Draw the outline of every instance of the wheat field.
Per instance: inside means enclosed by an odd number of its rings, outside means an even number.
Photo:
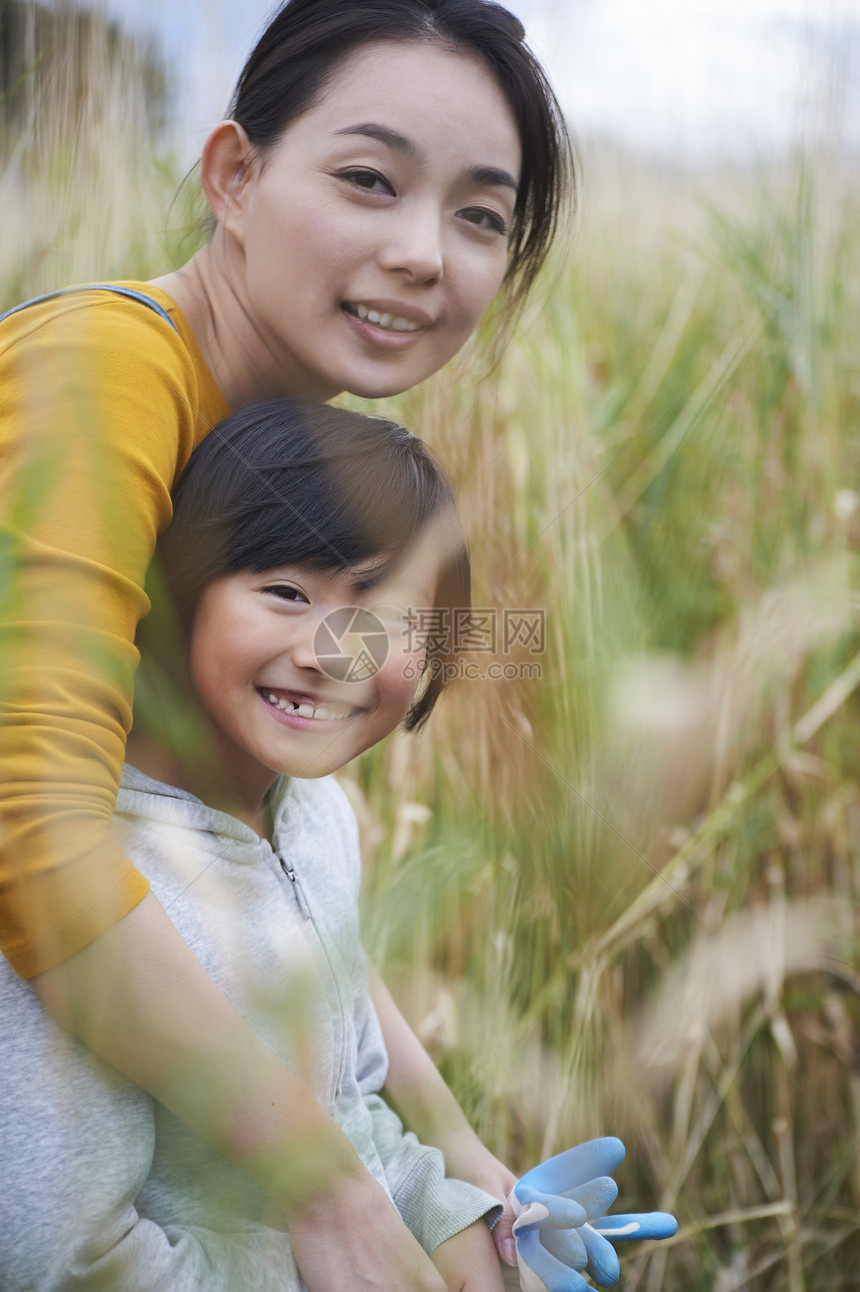
[[[394,737],[341,774],[359,818],[365,864],[365,942],[487,1144],[517,1170],[594,1134],[618,1134],[628,1146],[617,1210],[672,1209],[681,1223],[676,1240],[625,1257],[625,1291],[820,1292],[860,1286],[860,971],[857,959],[860,830],[858,543],[860,536],[860,196],[855,170],[827,150],[807,148],[769,167],[675,171],[585,139],[580,214],[571,247],[552,266],[500,359],[480,344],[435,379],[383,407],[427,438],[454,476],[473,551],[475,602],[499,626],[517,611],[543,627],[543,640],[503,642],[474,660],[510,664],[502,679],[457,682],[424,734]],[[161,273],[193,248],[193,191],[172,202],[181,177],[169,134],[153,109],[152,68],[98,22],[82,20],[63,46],[32,62],[3,103],[0,121],[0,310],[54,285]]]

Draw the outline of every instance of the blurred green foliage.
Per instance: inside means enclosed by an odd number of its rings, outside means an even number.
[[[394,738],[342,773],[363,833],[367,947],[491,1147],[518,1169],[593,1134],[620,1134],[630,1152],[620,1176],[623,1209],[673,1208],[682,1223],[677,1242],[627,1259],[624,1288],[814,1292],[854,1286],[860,1262],[860,1074],[858,1038],[857,896],[860,885],[860,785],[857,546],[860,535],[860,194],[848,167],[805,153],[757,170],[673,171],[605,148],[585,149],[586,199],[573,255],[547,272],[542,294],[494,370],[480,351],[384,408],[426,436],[452,471],[472,540],[476,605],[546,610],[542,679],[456,684],[425,735]],[[147,66],[109,38],[96,33],[101,73],[52,81],[16,136],[3,132],[0,179],[9,216],[0,250],[0,304],[70,281],[161,273],[182,254],[181,227],[193,222],[191,188],[170,215],[179,170],[149,111]],[[168,712],[156,672],[138,694],[152,723]],[[0,544],[0,592],[8,588],[9,550]],[[176,742],[193,741],[176,710]]]

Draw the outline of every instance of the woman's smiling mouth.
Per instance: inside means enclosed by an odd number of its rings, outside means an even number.
[[[416,332],[423,326],[420,322],[392,312],[373,308],[361,303],[356,304],[346,303],[343,308],[350,315],[382,329],[397,332]]]

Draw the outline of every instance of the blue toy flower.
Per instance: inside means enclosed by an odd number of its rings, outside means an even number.
[[[605,1214],[619,1192],[610,1175],[625,1158],[625,1146],[615,1137],[603,1137],[582,1144],[554,1157],[525,1174],[514,1187],[510,1199],[518,1216],[513,1227],[516,1239],[521,1288],[527,1292],[587,1292],[590,1286],[580,1272],[585,1271],[599,1287],[611,1287],[620,1277],[620,1265],[612,1242],[636,1239],[664,1239],[678,1232],[675,1217],[663,1212],[609,1216]]]

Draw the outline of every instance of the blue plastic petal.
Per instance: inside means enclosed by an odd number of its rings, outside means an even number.
[[[531,1228],[575,1228],[585,1223],[587,1219],[587,1214],[584,1208],[578,1201],[554,1194],[545,1194],[531,1187],[521,1179],[515,1187],[514,1192],[523,1209],[523,1213],[515,1221],[514,1232],[519,1233]],[[526,1209],[531,1207],[536,1208],[532,1214]]]
[[[540,1234],[535,1230],[527,1230],[519,1235],[517,1239],[518,1252],[521,1259],[541,1282],[546,1292],[591,1292],[590,1286],[579,1273],[558,1261],[543,1245]]]
[[[622,1142],[614,1137],[601,1137],[574,1147],[538,1165],[524,1175],[519,1183],[527,1183],[533,1188],[545,1194],[564,1194],[581,1186],[597,1177],[611,1175],[624,1159],[626,1151]]]
[[[609,1242],[587,1224],[579,1231],[588,1256],[587,1271],[599,1287],[612,1287],[620,1278],[620,1264],[617,1254]]]
[[[611,1177],[604,1176],[589,1181],[572,1191],[569,1196],[581,1205],[584,1209],[588,1220],[592,1220],[605,1214],[618,1195],[618,1187]]]
[[[675,1217],[668,1213],[658,1212],[634,1213],[611,1215],[605,1215],[591,1222],[592,1228],[613,1242],[645,1239],[658,1240],[672,1237],[677,1233],[678,1223]]]
[[[543,1230],[540,1236],[542,1243],[546,1250],[563,1264],[576,1271],[585,1271],[588,1259],[588,1254],[581,1236],[583,1231],[581,1227],[576,1229],[560,1230]]]

